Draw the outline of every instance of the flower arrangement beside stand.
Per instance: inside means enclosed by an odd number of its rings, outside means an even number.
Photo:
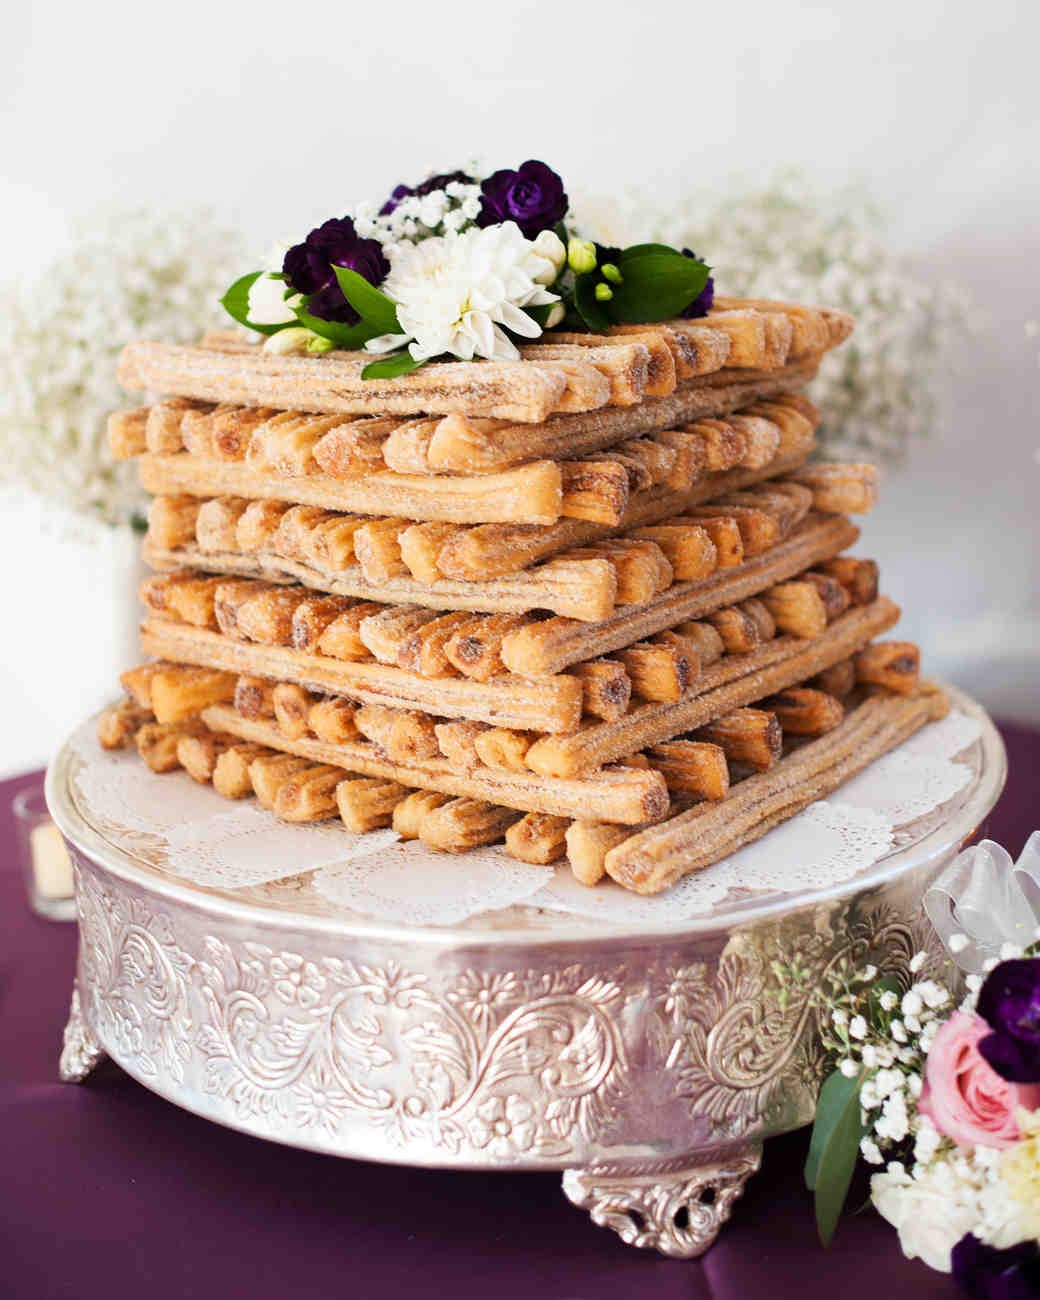
[[[869,1196],[877,1211],[897,1229],[904,1254],[955,1276],[969,1294],[982,1300],[1018,1300],[1040,1295],[1040,932],[1023,892],[1013,913],[1016,931],[1031,929],[1026,945],[1009,938],[966,979],[967,992],[959,1006],[949,986],[933,978],[918,978],[929,958],[924,952],[911,959],[909,987],[871,967],[834,970],[828,987],[819,994],[824,1042],[837,1064],[821,1090],[805,1177],[814,1194],[819,1235],[828,1244],[837,1226],[858,1158],[873,1169]],[[1014,874],[1040,882],[1040,834],[1033,836]],[[979,881],[988,880],[990,844],[964,854]],[[954,932],[947,941],[952,955],[978,950],[969,934]],[[1006,892],[1015,888],[1008,859]],[[798,971],[786,971],[785,978],[796,982]]]

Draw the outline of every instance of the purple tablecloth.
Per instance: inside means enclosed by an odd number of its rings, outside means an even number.
[[[487,1297],[503,1300],[597,1300],[771,1297],[949,1297],[958,1293],[950,1280],[902,1257],[894,1232],[871,1212],[846,1220],[829,1252],[819,1248],[800,1174],[808,1136],[802,1132],[767,1143],[764,1162],[716,1246],[698,1262],[673,1262],[626,1247],[564,1200],[557,1175],[451,1173],[372,1165],[287,1149],[218,1127],[172,1107],[108,1063],[85,1086],[60,1085],[55,1072],[74,965],[76,928],[35,919],[27,910],[13,848],[9,801],[24,779],[0,784],[0,1249],[0,1296],[7,1300],[250,1298],[254,1300],[322,1300],[326,1297]],[[1005,726],[1013,779],[988,828],[1014,854],[1040,820],[1032,781],[1040,763],[1040,732]]]

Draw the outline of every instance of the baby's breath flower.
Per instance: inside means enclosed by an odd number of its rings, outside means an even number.
[[[876,1141],[868,1137],[864,1137],[860,1143],[860,1151],[864,1159],[869,1163],[875,1165],[883,1165],[884,1159]]]
[[[856,1015],[851,1020],[849,1024],[849,1032],[851,1037],[860,1041],[866,1038],[867,1032],[867,1023],[863,1015]]]
[[[227,286],[227,268],[246,259],[240,238],[222,226],[207,209],[154,210],[108,208],[73,230],[70,249],[37,279],[16,280],[4,291],[0,314],[0,477],[108,523],[126,523],[145,503],[133,462],[114,462],[108,450],[106,424],[108,413],[126,404],[126,396],[116,379],[116,358],[125,343],[139,336],[188,343],[219,318],[218,298]]]
[[[859,1072],[859,1064],[850,1058],[846,1058],[840,1062],[838,1067],[842,1075],[847,1078],[854,1078]]]
[[[919,951],[911,959],[909,963],[909,969],[911,973],[915,974],[919,972],[927,962],[928,958],[927,952]]]
[[[927,1165],[934,1157],[942,1143],[942,1136],[929,1118],[923,1115],[918,1117],[914,1146],[914,1159],[922,1165]]]
[[[945,381],[951,342],[965,332],[970,315],[966,294],[954,283],[926,282],[887,244],[878,211],[867,196],[853,191],[820,193],[794,172],[777,177],[769,185],[734,185],[729,192],[688,195],[667,206],[648,204],[645,195],[577,204],[584,226],[604,242],[615,245],[655,239],[708,252],[721,293],[823,303],[849,311],[856,317],[856,332],[850,344],[834,353],[814,384],[813,395],[825,413],[820,442],[827,455],[865,454],[868,458],[896,462],[940,426],[939,415],[948,390]]]
[[[889,1031],[894,1041],[898,1043],[903,1044],[908,1041],[908,1036],[906,1028],[902,1020],[898,1019],[893,1019],[890,1024]]]
[[[885,990],[881,995],[879,1001],[880,1006],[883,1011],[889,1012],[895,1009],[899,1003],[898,995],[893,990]]]
[[[901,1002],[901,1009],[905,1017],[908,1016],[918,1016],[923,1009],[924,1003],[916,985],[903,995]]]

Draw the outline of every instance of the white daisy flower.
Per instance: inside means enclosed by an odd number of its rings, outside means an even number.
[[[559,299],[544,287],[555,278],[555,265],[529,242],[513,222],[423,240],[415,245],[401,244],[390,251],[391,270],[381,288],[397,305],[402,334],[381,336],[365,345],[378,353],[406,345],[416,361],[447,354],[466,360],[477,358],[512,360],[520,355],[507,331],[522,338],[538,338],[543,328],[523,308],[555,304]]]

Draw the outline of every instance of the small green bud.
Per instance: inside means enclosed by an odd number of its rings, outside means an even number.
[[[600,282],[595,285],[594,294],[596,300],[602,302],[609,302],[613,297],[613,292],[609,285],[603,282]]]
[[[601,272],[605,279],[616,285],[623,283],[623,277],[618,267],[612,263],[605,263],[601,268]]]
[[[596,252],[594,243],[573,237],[568,242],[567,262],[570,268],[575,274],[582,274],[592,271],[596,266]]]
[[[311,355],[323,355],[332,350],[335,345],[331,339],[315,334],[308,341],[306,347],[307,353]]]

